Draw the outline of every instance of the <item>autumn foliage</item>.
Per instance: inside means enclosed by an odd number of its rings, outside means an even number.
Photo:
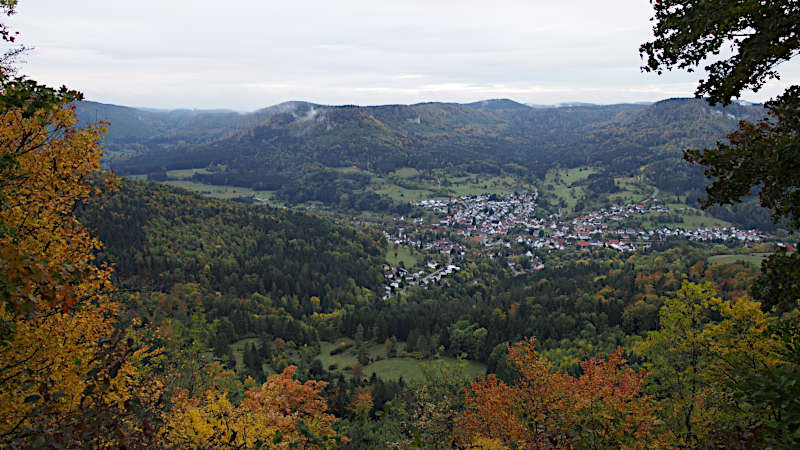
[[[154,342],[167,336],[145,326],[140,318],[115,301],[110,267],[94,260],[102,245],[75,216],[75,209],[103,187],[113,187],[113,178],[100,171],[100,126],[77,128],[73,108],[65,105],[74,98],[24,80],[6,83],[4,78],[0,96],[7,106],[0,116],[0,348],[0,445],[18,447],[164,447],[197,447],[254,446],[258,442],[267,447],[322,445],[338,440],[322,391],[326,383],[314,381],[303,383],[293,380],[294,366],[269,378],[261,388],[248,390],[240,403],[230,401],[236,394],[224,384],[205,383],[198,395],[190,395],[188,379]],[[215,368],[198,353],[192,353],[199,364]]]
[[[663,437],[675,447],[703,448],[718,445],[729,447],[750,447],[760,442],[779,447],[795,447],[800,440],[800,404],[797,380],[800,352],[797,312],[782,317],[763,313],[760,303],[746,297],[729,300],[721,298],[710,283],[700,284],[685,282],[676,297],[667,300],[659,315],[660,330],[649,332],[647,338],[636,346],[635,351],[646,359],[645,366],[650,374],[647,391],[659,399],[664,426]]]
[[[81,129],[74,127],[74,113],[69,109],[51,107],[27,116],[22,109],[8,109],[0,117],[0,136],[2,200],[2,232],[0,236],[0,268],[3,274],[2,285],[3,302],[8,314],[19,315],[38,309],[60,308],[63,312],[80,302],[99,296],[110,288],[108,268],[92,264],[94,252],[101,245],[78,221],[72,213],[77,203],[86,199],[96,190],[91,178],[98,171],[101,152],[99,146],[100,130],[97,126]]]
[[[13,445],[61,445],[65,444],[102,445],[109,442],[124,443],[144,442],[151,438],[159,425],[153,421],[161,398],[161,384],[158,378],[147,376],[145,366],[159,357],[159,349],[133,345],[136,327],[125,330],[117,325],[121,307],[111,300],[110,268],[94,263],[94,253],[101,245],[76,218],[72,211],[107,181],[98,178],[101,128],[97,127],[76,128],[73,110],[56,102],[31,109],[36,102],[21,100],[19,106],[6,109],[0,116],[0,182],[2,189],[0,212],[0,419],[0,441]],[[6,85],[4,94],[25,97]]]
[[[141,321],[122,317],[122,306],[112,300],[111,268],[95,262],[95,255],[102,245],[77,218],[73,211],[101,188],[110,185],[113,178],[100,173],[102,125],[77,128],[74,108],[66,105],[83,97],[65,87],[54,89],[17,75],[7,52],[0,59],[0,220],[0,447],[59,447],[147,446],[160,426],[157,415],[163,405],[163,383],[150,370],[162,357],[160,348],[148,345]],[[0,23],[0,38],[7,43],[15,41],[17,33]],[[0,14],[14,15],[17,1],[0,1]]]
[[[248,390],[243,401],[235,406],[226,396],[224,391],[209,389],[199,396],[191,397],[187,390],[179,391],[173,400],[174,405],[164,428],[164,437],[167,444],[178,447],[193,448],[201,447],[205,448],[252,447],[259,445],[276,448],[304,447],[323,444],[336,438],[337,434],[332,427],[337,420],[333,415],[326,413],[327,403],[321,394],[326,382],[310,381],[302,383],[292,378],[296,368],[290,365],[281,373],[269,377],[261,387]]]
[[[466,393],[466,408],[457,418],[457,439],[464,445],[483,445],[488,442],[521,448],[558,448],[579,447],[608,448],[649,448],[661,446],[655,429],[658,423],[652,401],[641,392],[646,375],[629,368],[619,349],[606,358],[591,358],[580,363],[584,373],[577,378],[558,371],[534,350],[535,340],[531,338],[509,348],[509,360],[519,372],[519,379],[512,385],[506,384],[492,374],[473,383]]]

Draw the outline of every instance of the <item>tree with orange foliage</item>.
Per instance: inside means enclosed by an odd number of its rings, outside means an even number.
[[[281,373],[269,377],[261,387],[248,390],[243,401],[237,406],[233,405],[222,390],[208,389],[199,396],[190,397],[187,391],[179,391],[173,400],[174,406],[166,419],[162,434],[167,446],[194,448],[262,447],[266,448],[323,447],[340,442],[341,438],[332,427],[338,421],[333,415],[326,413],[327,404],[321,392],[327,383],[316,381],[302,383],[292,378],[297,367],[289,366]]]
[[[466,408],[457,418],[456,439],[463,445],[475,445],[484,442],[522,448],[559,448],[580,447],[603,448],[650,448],[662,446],[657,435],[655,410],[648,397],[642,395],[641,388],[646,376],[628,367],[619,349],[606,358],[592,358],[581,362],[583,373],[578,379],[558,371],[535,351],[535,340],[531,338],[509,348],[508,359],[518,371],[519,377],[514,385],[508,385],[493,375],[472,383],[466,394]]]

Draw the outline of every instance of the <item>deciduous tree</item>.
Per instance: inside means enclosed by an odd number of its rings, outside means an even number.
[[[700,284],[686,282],[676,296],[666,301],[659,314],[660,329],[649,333],[647,338],[635,348],[645,359],[645,366],[650,373],[647,389],[658,402],[665,425],[665,434],[670,444],[685,447],[704,447],[717,445],[736,447],[792,442],[798,438],[796,431],[800,409],[800,402],[796,398],[797,383],[790,374],[798,369],[796,317],[779,318],[762,312],[759,303],[745,297],[729,301],[718,297],[710,283]],[[795,331],[783,328],[794,323]]]
[[[237,406],[228,399],[224,390],[209,389],[196,396],[190,396],[187,391],[178,392],[174,400],[174,407],[168,415],[162,432],[167,445],[181,447],[206,448],[254,447],[261,444],[266,448],[321,447],[337,442],[340,438],[333,428],[338,419],[326,412],[327,404],[321,392],[326,383],[315,381],[300,382],[292,378],[297,367],[289,366],[281,373],[269,377],[261,387],[248,390],[243,401]]]
[[[508,359],[517,369],[519,376],[513,385],[506,384],[493,375],[473,383],[467,393],[465,410],[457,417],[456,437],[463,446],[486,442],[520,448],[562,448],[575,447],[598,448],[656,448],[662,446],[654,405],[641,391],[646,375],[629,368],[619,349],[606,358],[591,358],[580,363],[584,373],[577,378],[558,371],[535,351],[535,341],[531,339],[510,347]]]
[[[7,58],[0,63],[0,444],[16,446],[65,446],[146,445],[154,436],[162,386],[158,378],[148,375],[148,368],[161,352],[142,344],[136,336],[139,322],[122,324],[119,305],[111,300],[110,269],[93,261],[100,244],[75,217],[73,209],[110,180],[99,175],[101,127],[76,128],[73,110],[66,104],[82,96],[65,88],[53,89],[26,78],[13,76],[6,68]],[[16,33],[0,24],[0,35],[4,41],[15,41]],[[12,14],[17,1],[2,0],[0,12]]]
[[[653,31],[656,39],[641,45],[640,52],[647,60],[642,70],[660,72],[674,68],[693,70],[711,60],[704,68],[707,78],[700,81],[695,95],[708,97],[709,103],[726,105],[746,90],[758,91],[768,80],[779,78],[778,65],[795,57],[800,53],[800,3],[793,1],[726,0],[651,0],[655,10]],[[793,230],[800,228],[800,86],[790,86],[781,95],[765,104],[769,117],[756,124],[741,121],[737,130],[728,136],[728,143],[718,143],[715,148],[685,151],[684,158],[705,168],[705,175],[711,179],[703,207],[736,203],[756,191],[762,206],[772,211],[773,221],[784,221]],[[797,281],[800,258],[795,254],[777,253],[762,264],[763,280],[755,285],[754,293],[767,308],[791,309],[800,295],[800,286]],[[729,46],[731,57],[718,57]]]

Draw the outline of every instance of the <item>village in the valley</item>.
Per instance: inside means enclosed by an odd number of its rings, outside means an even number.
[[[649,248],[655,242],[677,239],[697,241],[725,241],[734,240],[747,244],[763,240],[766,235],[756,230],[742,230],[735,227],[704,227],[693,229],[671,226],[634,226],[627,224],[631,218],[670,213],[669,208],[656,198],[623,205],[615,205],[573,217],[558,213],[536,218],[538,191],[503,195],[491,194],[462,196],[448,200],[423,200],[411,203],[433,214],[430,221],[423,217],[407,220],[402,217],[397,220],[397,225],[384,232],[390,246],[407,246],[443,256],[439,261],[428,259],[424,268],[384,267],[388,283],[385,287],[385,298],[408,287],[440,282],[448,276],[459,271],[468,247],[478,248],[480,254],[491,259],[504,258],[509,267],[517,274],[543,269],[544,265],[539,255],[554,251],[606,249],[623,252]]]

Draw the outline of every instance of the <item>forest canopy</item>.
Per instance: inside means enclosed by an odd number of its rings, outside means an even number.
[[[725,240],[720,226],[705,227],[709,239],[660,238],[655,229],[671,235],[674,216],[649,191],[626,206],[600,208],[593,217],[565,201],[542,214],[535,208],[541,181],[587,192],[580,202],[622,196],[622,185],[642,185],[648,167],[658,188],[674,194],[698,188],[696,171],[685,172],[687,162],[700,164],[711,179],[705,206],[735,203],[755,194],[776,220],[798,231],[798,116],[800,88],[793,86],[761,108],[731,103],[745,89],[756,89],[776,74],[776,66],[797,55],[797,2],[654,0],[654,41],[641,45],[647,70],[694,69],[727,44],[738,49],[731,58],[711,63],[696,93],[728,107],[708,106],[703,100],[669,99],[656,104],[538,110],[512,102],[326,108],[300,103],[244,118],[223,112],[192,121],[181,115],[144,114],[146,127],[124,126],[124,136],[148,136],[136,144],[158,150],[115,162],[120,169],[165,178],[172,169],[192,169],[191,180],[269,189],[285,202],[323,202],[340,210],[324,215],[270,206],[252,196],[247,203],[214,199],[156,183],[119,178],[101,167],[104,145],[129,152],[132,140],[103,140],[108,123],[84,124],[80,92],[45,86],[18,73],[16,58],[26,50],[11,27],[0,25],[0,36],[10,47],[0,63],[0,444],[13,448],[712,448],[797,448],[800,444],[800,276],[797,252],[786,248],[755,265],[776,243],[745,232]],[[460,199],[430,201],[441,217],[407,201],[390,201],[367,189],[381,176],[403,183],[397,169],[446,185],[454,173],[467,180],[516,174],[532,186],[530,193],[462,195]],[[610,233],[601,215],[613,216],[620,234],[635,235],[635,250],[605,246],[594,237]],[[510,197],[531,210],[530,226],[493,218],[496,211],[512,209]],[[459,237],[478,217],[486,218],[498,232]],[[458,200],[478,203],[471,221],[455,219]],[[379,203],[381,212],[414,213],[415,217],[352,216]],[[681,154],[683,147],[712,145],[721,132],[730,132],[727,143]],[[565,218],[560,227],[533,222],[540,215]],[[627,229],[647,215],[652,232]],[[534,234],[555,244],[543,249],[528,244]],[[16,0],[0,0],[0,12],[15,14]],[[114,110],[122,121],[136,113]],[[541,163],[550,157],[556,173]]]

